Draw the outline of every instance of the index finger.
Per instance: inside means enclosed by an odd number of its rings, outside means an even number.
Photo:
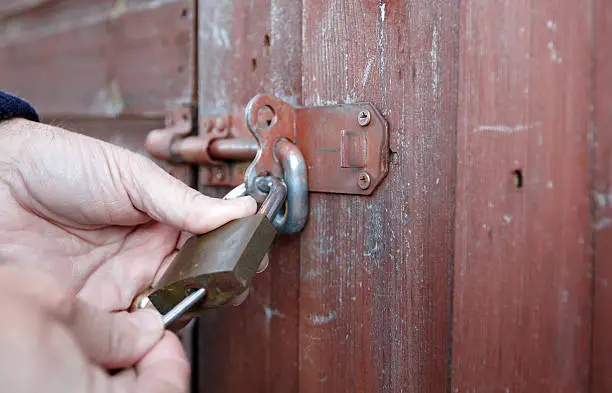
[[[158,166],[154,162],[134,153],[121,155],[117,154],[117,163],[121,168],[121,183],[128,194],[133,206],[156,220],[188,232],[196,234],[204,233],[214,229],[232,220],[254,214],[257,208],[255,200],[248,196],[235,199],[223,199],[208,197],[173,177]]]

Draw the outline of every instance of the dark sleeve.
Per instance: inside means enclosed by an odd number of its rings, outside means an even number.
[[[34,108],[30,104],[24,100],[4,92],[0,90],[0,121],[19,117],[38,122],[40,120],[38,115]]]

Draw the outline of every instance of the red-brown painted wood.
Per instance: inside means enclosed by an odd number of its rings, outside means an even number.
[[[587,392],[589,388],[591,313],[591,261],[589,257],[589,145],[592,46],[591,35],[592,1],[574,1],[570,7],[565,1],[470,0],[461,2],[461,45],[459,85],[457,200],[454,279],[452,392]]]
[[[64,2],[54,1],[18,12],[10,13],[0,24],[0,86],[29,100],[41,113],[62,116],[95,116],[114,117],[122,115],[145,116],[163,116],[168,101],[190,101],[193,89],[193,21],[192,2],[188,0],[158,2],[144,1],[132,1],[102,2],[97,0],[88,5],[75,1]],[[61,3],[73,3],[71,8]]]
[[[200,321],[198,379],[197,392],[296,392],[298,384],[298,342],[299,246],[299,237],[279,237],[270,255],[270,263],[267,271],[256,276],[248,300],[239,307],[216,310],[203,316]],[[293,103],[300,101],[301,91],[301,2],[293,0],[220,1],[199,1],[199,44],[198,62],[199,82],[198,87],[200,113],[208,115],[240,111],[255,94],[262,93],[274,93]],[[219,195],[226,190],[203,188],[206,193]]]
[[[0,5],[0,89],[17,92],[34,103],[47,121],[144,153],[143,142],[148,130],[161,127],[164,108],[169,101],[189,101],[195,93],[194,37],[199,34],[197,98],[201,114],[236,113],[257,93],[268,92],[297,104],[322,105],[366,100],[374,103],[389,121],[392,158],[388,177],[371,197],[311,194],[309,225],[301,236],[279,238],[272,251],[269,269],[256,277],[250,298],[242,305],[204,313],[193,336],[185,340],[194,363],[195,392],[606,392],[612,390],[611,288],[612,228],[612,56],[608,50],[612,37],[612,8],[606,0],[580,0],[570,4],[561,0],[411,0],[397,1],[311,0],[199,1],[197,14],[192,1],[31,0]],[[159,163],[174,174],[192,184],[189,168]],[[222,195],[225,189],[202,188],[207,194]],[[200,18],[198,34],[194,29],[195,14]]]
[[[388,177],[370,198],[312,193],[310,221],[302,236],[300,295],[300,392],[443,392],[447,390],[450,324],[452,243],[454,201],[456,113],[456,68],[458,37],[458,10],[456,1],[393,1],[305,0],[303,6],[303,92],[305,105],[371,101],[389,120],[392,160]]]
[[[612,41],[612,3],[605,0],[596,0],[595,5],[595,13],[594,84],[594,122],[589,137],[591,148],[593,168],[593,190],[592,195],[593,219],[591,223],[594,266],[594,295],[592,349],[593,353],[592,366],[592,393],[603,393],[612,391],[612,312],[612,147],[612,53],[609,49]]]

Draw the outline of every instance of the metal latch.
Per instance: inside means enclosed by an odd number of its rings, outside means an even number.
[[[377,109],[369,103],[345,104],[314,107],[296,107],[272,95],[262,94],[252,98],[242,113],[227,114],[213,117],[200,115],[197,130],[193,123],[194,114],[191,108],[181,108],[169,111],[164,129],[151,131],[147,138],[147,150],[153,157],[178,163],[200,165],[200,184],[208,186],[235,186],[259,175],[261,170],[281,171],[278,159],[273,153],[273,147],[266,146],[266,141],[286,138],[298,146],[304,157],[308,172],[308,189],[312,192],[370,195],[388,173],[389,149],[388,124]]]

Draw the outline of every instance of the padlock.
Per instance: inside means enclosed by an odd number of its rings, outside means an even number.
[[[271,177],[263,177],[256,180],[261,190],[268,191],[267,196],[261,205],[257,214],[232,221],[210,232],[190,238],[179,252],[175,260],[162,277],[156,286],[136,300],[135,308],[146,307],[149,301],[164,317],[164,321],[168,328],[175,330],[205,309],[219,307],[229,302],[247,289],[261,262],[271,246],[277,232],[272,222],[285,202],[287,193],[286,185],[281,180]]]

